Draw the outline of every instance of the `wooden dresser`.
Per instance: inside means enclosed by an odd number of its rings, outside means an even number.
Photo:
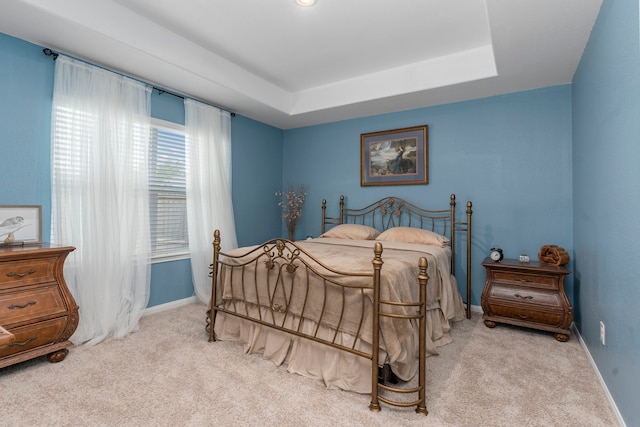
[[[68,254],[76,248],[70,247],[58,247],[46,244],[13,246],[0,247],[0,325],[15,336],[14,341],[0,348],[0,368],[40,356],[46,355],[50,362],[62,362],[68,353],[67,347],[73,344],[68,340],[77,327],[79,319],[77,304],[66,286],[63,275],[63,265]]]
[[[522,263],[516,260],[506,259],[500,262],[493,262],[488,258],[481,264],[486,268],[487,278],[481,298],[481,303],[484,313],[483,318],[486,326],[492,328],[498,323],[503,323],[532,328],[552,332],[557,340],[563,342],[568,340],[570,335],[569,328],[573,320],[573,310],[564,290],[564,278],[571,272],[564,267],[540,262]]]

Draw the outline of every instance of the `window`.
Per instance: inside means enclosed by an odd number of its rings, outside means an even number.
[[[155,261],[184,258],[188,257],[189,250],[186,201],[185,137],[183,126],[176,124],[155,119],[151,119],[151,135],[149,159],[149,199],[152,257]]]

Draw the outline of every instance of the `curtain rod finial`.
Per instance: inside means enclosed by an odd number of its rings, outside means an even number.
[[[45,48],[44,47],[43,52],[46,56],[52,56],[54,61],[55,60],[56,60],[59,55],[60,54],[58,54],[54,52],[49,48]]]

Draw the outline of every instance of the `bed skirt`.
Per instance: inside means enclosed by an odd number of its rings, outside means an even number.
[[[245,352],[259,354],[279,366],[285,363],[288,371],[313,379],[322,381],[329,389],[339,389],[361,393],[371,393],[371,360],[351,353],[249,321],[238,317],[219,312],[216,316],[215,327],[216,340],[235,341],[243,345]],[[379,361],[389,363],[394,374],[402,380],[407,381],[413,378],[418,370],[418,336],[412,335],[403,342],[401,354],[394,360],[389,360],[385,351],[381,349]],[[438,306],[427,311],[427,326],[426,355],[438,355],[437,348],[451,342],[449,321]],[[335,343],[348,346],[353,346],[353,336],[347,333],[339,333]],[[331,341],[335,333],[333,329],[321,326],[318,336]],[[305,319],[301,327],[311,334],[317,326],[315,322]],[[371,354],[371,345],[360,340],[355,349]],[[289,316],[286,327],[298,326],[298,319]],[[253,306],[249,310],[251,317],[258,317],[257,307]],[[462,310],[462,315],[457,320],[461,320],[464,316]],[[272,315],[265,311],[262,315]]]

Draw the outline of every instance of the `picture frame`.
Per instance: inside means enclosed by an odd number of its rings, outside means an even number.
[[[42,205],[0,205],[0,245],[5,244],[24,244],[41,243],[42,239]]]
[[[361,186],[407,185],[428,184],[428,125],[418,126],[361,134]]]

